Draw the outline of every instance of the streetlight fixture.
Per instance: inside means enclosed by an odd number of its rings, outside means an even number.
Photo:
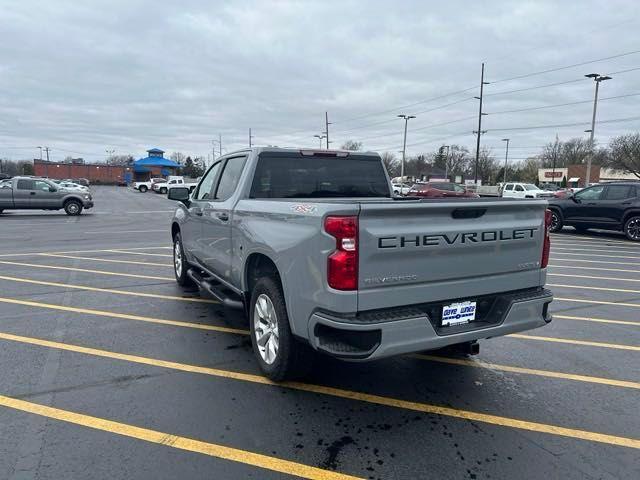
[[[586,74],[585,77],[593,79],[595,83],[595,91],[591,125],[589,142],[590,152],[587,162],[587,166],[585,184],[588,187],[590,184],[590,178],[593,153],[593,148],[595,129],[595,125],[597,106],[599,87],[600,82],[612,79],[612,77],[604,75],[604,76],[597,73]]]
[[[322,140],[326,138],[327,138],[327,136],[323,134],[324,135],[319,135],[315,134],[314,137],[319,139],[319,148],[322,149]],[[328,150],[328,145],[327,148]]]
[[[506,142],[505,162],[504,168],[503,183],[506,183],[506,179],[507,167],[508,159],[509,145],[510,139],[508,138],[503,138],[502,141]]]
[[[413,115],[400,114],[396,117],[405,119],[404,133],[403,148],[402,152],[401,173],[401,183],[404,182],[404,172],[406,153],[406,146],[407,132],[408,122],[410,119],[417,118]]]

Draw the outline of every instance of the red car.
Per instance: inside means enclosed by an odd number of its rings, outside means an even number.
[[[415,196],[431,198],[458,197],[475,198],[479,198],[479,195],[471,191],[467,190],[464,186],[453,183],[445,182],[429,182],[422,184],[415,184],[409,191],[408,196]]]

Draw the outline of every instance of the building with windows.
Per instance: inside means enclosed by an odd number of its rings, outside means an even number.
[[[539,183],[553,183],[560,185],[566,182],[566,187],[577,188],[581,188],[586,186],[586,172],[587,168],[586,164],[579,164],[577,165],[570,165],[565,168],[544,168],[538,169],[538,179]],[[600,167],[599,165],[592,165],[590,174],[591,178],[589,184],[602,183],[615,181],[634,180],[640,180],[634,174]]]

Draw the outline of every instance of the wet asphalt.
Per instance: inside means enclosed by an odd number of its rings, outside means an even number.
[[[551,309],[556,318],[549,326],[517,336],[481,341],[480,355],[467,359],[407,356],[359,365],[322,357],[303,384],[274,385],[261,381],[241,314],[201,300],[197,292],[181,290],[172,278],[169,222],[175,205],[163,196],[115,187],[95,187],[95,208],[73,218],[57,212],[8,211],[0,217],[0,479],[145,479],[338,478],[451,479],[520,478],[609,479],[640,478],[640,245],[626,241],[621,234],[600,232],[578,235],[568,228],[553,237],[548,282],[556,297]],[[69,416],[61,419],[48,410],[34,412],[38,405],[83,415],[82,420]],[[158,444],[147,439],[134,426],[167,434]],[[174,436],[201,441],[208,451],[179,443]],[[100,429],[100,420],[111,420],[118,428]],[[239,455],[230,459],[227,448]]]

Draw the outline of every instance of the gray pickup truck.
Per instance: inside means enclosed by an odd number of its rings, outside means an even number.
[[[14,178],[0,181],[0,214],[5,210],[20,209],[64,210],[69,216],[79,215],[83,209],[89,209],[93,207],[93,200],[90,193],[68,191],[45,178],[29,177],[14,177]]]
[[[546,200],[472,199],[424,199],[394,196],[380,156],[374,153],[268,148],[255,148],[222,156],[210,167],[192,194],[187,188],[171,188],[168,197],[181,202],[171,223],[175,276],[180,285],[194,284],[229,307],[243,308],[249,319],[252,345],[261,369],[270,378],[277,381],[305,374],[314,350],[347,360],[372,360],[395,355],[454,346],[469,354],[477,352],[477,340],[541,327],[552,320],[548,309],[553,294],[544,288],[550,244],[548,231],[550,219]]]

